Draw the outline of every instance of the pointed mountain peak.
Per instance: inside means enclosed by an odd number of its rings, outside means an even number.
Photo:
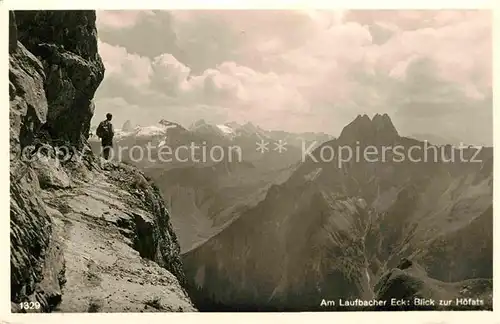
[[[227,122],[223,125],[230,127],[234,129],[240,128],[242,126],[236,122],[232,121],[233,122]]]
[[[366,114],[357,116],[351,123],[344,127],[339,138],[343,142],[354,142],[356,141],[372,143],[381,143],[390,142],[399,137],[399,135],[388,114],[383,114],[383,115],[376,113],[371,120]]]
[[[350,125],[354,125],[358,127],[363,126],[368,128],[371,122],[370,118],[365,114],[362,115],[359,115],[348,125],[346,127]]]
[[[245,124],[240,127],[240,130],[243,130],[250,133],[255,133],[260,131],[260,129],[259,127],[254,125],[254,124],[250,122],[246,122]]]
[[[129,132],[133,130],[133,127],[130,120],[128,120],[123,124],[122,129],[122,131]]]
[[[199,128],[210,125],[203,119],[200,119],[196,121],[189,127],[190,130],[194,130],[198,128]]]
[[[378,132],[382,132],[386,134],[388,136],[399,136],[398,132],[393,124],[391,118],[387,115],[389,114],[384,113],[383,115],[377,114],[373,117],[372,122],[373,125],[377,131]]]
[[[172,123],[173,125],[173,123],[165,119],[161,119],[158,123],[163,126],[170,126]]]
[[[165,119],[161,119],[158,123],[160,125],[166,128],[177,128],[185,130],[185,128],[179,124]]]
[[[195,126],[199,126],[208,124],[204,119],[200,119],[196,121],[193,125]]]

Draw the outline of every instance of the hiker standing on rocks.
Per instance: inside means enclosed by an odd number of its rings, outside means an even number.
[[[113,140],[114,132],[113,127],[111,123],[112,117],[112,113],[106,113],[106,120],[102,121],[99,125],[96,131],[96,135],[101,138],[101,142],[103,150],[103,155],[104,159],[109,160],[109,155],[113,145]]]

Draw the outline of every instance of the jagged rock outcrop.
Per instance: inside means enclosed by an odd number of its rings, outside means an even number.
[[[104,76],[104,67],[98,52],[95,22],[96,17],[94,11],[61,11],[56,13],[52,11],[17,11],[15,15],[18,40],[28,51],[37,56],[42,64],[45,76],[44,85],[45,95],[50,109],[47,113],[46,130],[52,138],[68,142],[81,148],[89,132],[90,122],[94,109],[92,101],[95,92]]]
[[[493,302],[493,285],[491,279],[469,279],[457,282],[445,282],[429,277],[426,271],[422,266],[410,259],[403,258],[397,266],[383,274],[375,286],[376,296],[377,300],[385,300],[387,306],[376,308],[380,310],[482,310],[492,310]],[[393,298],[397,300],[403,300],[408,301],[406,305],[389,306]],[[419,299],[430,301],[428,305],[419,304]]]
[[[362,143],[375,143],[380,144],[393,142],[398,139],[399,135],[389,116],[386,114],[381,115],[376,113],[371,120],[366,114],[364,115],[359,115],[350,123],[344,127],[338,140],[343,143],[350,143],[358,141]]]
[[[11,178],[11,294],[12,310],[24,312],[19,305],[25,301],[38,301],[42,308],[29,311],[95,312],[156,311],[186,311],[195,310],[182,286],[185,280],[179,256],[179,245],[170,223],[170,216],[156,187],[134,168],[114,163],[103,164],[91,153],[87,143],[88,132],[93,111],[92,98],[104,75],[104,68],[98,53],[94,11],[25,11],[10,13],[9,67]]]

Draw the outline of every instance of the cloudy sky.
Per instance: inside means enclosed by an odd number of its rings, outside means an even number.
[[[97,15],[100,54],[106,67],[105,78],[96,95],[96,115],[93,122],[97,123],[108,111],[114,114],[116,128],[128,119],[137,124],[153,124],[162,118],[178,122],[186,126],[201,118],[214,123],[234,121],[242,123],[249,121],[268,129],[280,129],[292,131],[323,131],[337,136],[344,125],[360,114],[388,113],[402,135],[428,133],[478,144],[492,144],[492,68],[491,13],[486,11],[206,11],[195,11],[100,11]]]

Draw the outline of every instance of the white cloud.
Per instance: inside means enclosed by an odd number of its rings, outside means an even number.
[[[99,51],[105,66],[105,78],[119,78],[122,82],[139,87],[148,85],[150,81],[150,77],[152,73],[151,64],[150,60],[148,58],[133,54],[128,53],[124,47],[110,45],[99,41],[98,45],[99,47]]]
[[[154,83],[159,89],[169,94],[176,95],[180,95],[179,91],[187,90],[188,86],[188,82],[187,79],[190,74],[191,70],[179,61],[171,54],[163,54],[153,59],[152,64],[152,69],[154,77]]]
[[[174,105],[183,109],[203,113],[212,109],[221,118],[248,120],[280,128],[307,130],[335,131],[356,114],[368,112],[386,112],[400,116],[412,116],[409,109],[416,109],[421,120],[425,120],[425,105],[445,112],[450,106],[441,102],[460,103],[458,109],[462,109],[460,121],[464,122],[466,114],[473,114],[469,107],[477,106],[487,110],[488,106],[479,102],[491,94],[491,18],[488,13],[468,11],[285,11],[281,12],[175,11],[168,15],[169,35],[176,35],[160,55],[142,56],[128,52],[126,46],[112,46],[104,42],[98,45],[107,69],[101,96],[117,96],[121,83],[126,101],[138,105],[143,101],[154,107]],[[119,15],[109,12],[100,17],[101,25],[119,32]],[[127,28],[132,28],[141,19],[160,19],[158,13],[125,13],[131,16]],[[408,71],[424,60],[432,67],[419,72],[428,83],[418,85],[418,73]],[[161,49],[155,37],[144,30],[133,34],[151,38],[156,53]],[[395,92],[406,93],[416,104],[409,105],[403,103]],[[425,89],[437,85],[447,91]],[[435,113],[432,121],[440,120]],[[140,44],[148,44],[142,38]]]
[[[396,65],[415,56],[428,58],[433,60],[439,68],[437,74],[451,82],[460,83],[466,83],[477,73],[483,75],[482,82],[488,83],[491,78],[491,27],[488,22],[478,19],[472,19],[468,21],[461,21],[453,25],[449,25],[437,28],[426,28],[410,31],[403,31],[397,34],[386,43],[374,51],[378,66],[390,70]]]
[[[139,20],[149,16],[150,17],[155,15],[152,11],[145,10],[141,11],[133,10],[110,10],[108,11],[99,11],[97,15],[96,23],[99,29],[100,28],[120,29],[127,28],[131,28],[136,25]]]

